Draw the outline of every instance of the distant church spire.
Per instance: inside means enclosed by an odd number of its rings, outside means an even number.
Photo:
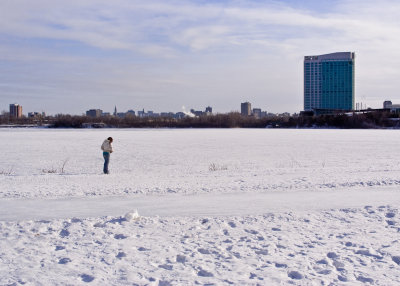
[[[114,116],[117,116],[117,107],[115,106],[114,112]]]

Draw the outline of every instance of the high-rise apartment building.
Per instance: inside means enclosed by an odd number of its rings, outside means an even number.
[[[252,114],[251,111],[251,103],[247,102],[243,102],[245,103],[241,103],[241,114],[245,116],[250,116]]]
[[[338,52],[329,54],[313,56],[305,56],[304,61],[304,111],[310,111],[319,109],[322,110],[354,110],[355,94],[354,80],[355,62],[355,53],[349,52]]]
[[[9,113],[10,117],[17,118],[21,118],[22,116],[22,106],[18,104],[10,104],[9,109]]]

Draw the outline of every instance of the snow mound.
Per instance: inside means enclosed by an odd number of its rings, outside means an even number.
[[[137,210],[132,211],[134,212],[130,212],[126,213],[124,217],[126,221],[134,221],[139,219],[140,217]]]

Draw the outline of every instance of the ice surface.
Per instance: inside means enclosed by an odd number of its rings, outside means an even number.
[[[396,157],[400,135],[396,130],[266,130],[261,129],[161,130],[18,130],[0,129],[0,138],[4,152],[0,169],[0,198],[43,198],[124,195],[224,193],[241,192],[264,192],[294,190],[318,190],[379,188],[389,186],[397,187],[400,183],[400,162]],[[115,151],[110,158],[110,176],[102,175],[103,159],[99,145],[109,136],[115,137],[114,146]],[[64,173],[60,172],[65,161]]]
[[[400,133],[394,130],[248,130],[241,129],[217,130],[70,130],[0,129],[0,138],[4,152],[0,167],[0,285],[275,285],[396,285],[400,283],[400,222],[398,186],[400,182],[400,164],[396,158]],[[114,152],[111,156],[109,176],[101,174],[103,161],[100,148],[101,142],[111,135],[114,139]]]

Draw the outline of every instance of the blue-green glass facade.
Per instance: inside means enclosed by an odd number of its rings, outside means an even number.
[[[354,86],[354,53],[345,52],[316,56],[306,56],[304,62],[304,110],[324,109],[337,110],[354,110],[355,91]]]

